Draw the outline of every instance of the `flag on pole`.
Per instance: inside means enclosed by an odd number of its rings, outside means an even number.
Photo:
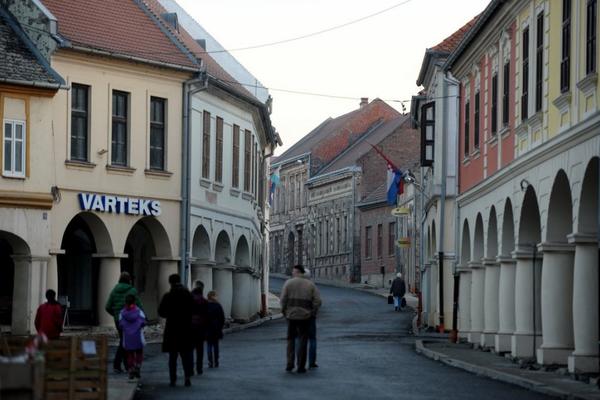
[[[386,160],[387,166],[387,185],[388,189],[387,194],[387,200],[389,205],[397,205],[397,196],[402,194],[404,189],[404,172],[397,168],[391,160],[377,147],[369,143],[382,158]]]

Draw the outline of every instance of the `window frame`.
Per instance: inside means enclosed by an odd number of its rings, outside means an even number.
[[[474,96],[474,107],[475,105],[474,112],[474,134],[473,147],[474,151],[479,150],[480,146],[480,119],[481,101],[481,97],[480,92],[481,91],[477,90]]]
[[[128,167],[130,162],[129,150],[130,113],[130,94],[131,93],[119,90],[112,90],[111,129],[111,166]],[[124,115],[115,114],[119,110],[115,110],[115,101],[119,96],[125,99]],[[124,136],[123,143],[119,143],[119,138],[115,136],[119,133],[115,128],[117,126],[124,126]],[[118,152],[114,150],[120,146],[124,146],[123,153],[125,158],[124,162],[116,159]]]
[[[367,259],[371,259],[372,257],[372,226],[366,226],[365,229],[365,258]]]
[[[382,225],[381,223],[377,225],[377,258],[382,260],[383,256],[383,223]]]
[[[3,119],[2,130],[2,174],[4,177],[17,178],[26,178],[27,174],[27,122],[22,120],[12,119]],[[7,159],[6,148],[7,137],[6,136],[6,126],[11,125],[10,152],[11,165],[9,171],[4,167]],[[17,141],[21,141],[21,172],[16,172],[16,145]],[[16,139],[16,126],[21,126],[21,140]]]
[[[252,151],[251,146],[252,139],[251,135],[251,131],[246,129],[245,131],[244,162],[244,191],[249,193],[251,190],[251,155]]]
[[[396,222],[389,222],[388,225],[388,256],[391,256],[390,257],[395,255],[396,239]]]
[[[490,131],[492,136],[496,136],[498,129],[498,73],[496,72],[492,75],[491,90],[491,94],[492,98],[491,103],[491,127]]]
[[[570,89],[570,78],[571,72],[570,63],[571,41],[571,21],[572,5],[571,0],[563,0],[562,19],[561,55],[560,74],[560,93],[567,93]]]
[[[150,156],[149,161],[149,166],[150,170],[159,171],[166,171],[166,159],[167,137],[167,99],[155,96],[151,96],[150,101],[150,130],[149,153]],[[162,145],[160,146],[153,145],[153,136],[158,130],[162,136]],[[155,119],[156,118],[154,105],[159,103],[162,108],[162,121]],[[160,165],[153,164],[153,151],[156,151],[160,153]]]
[[[223,139],[224,121],[222,117],[216,116],[216,143],[215,166],[215,182],[222,183],[223,181]]]
[[[503,92],[502,97],[503,95],[502,102],[502,121],[503,127],[507,127],[509,123],[510,115],[510,60],[507,60],[503,66]]]
[[[433,166],[435,157],[434,153],[435,149],[435,101],[424,103],[421,107],[421,166]],[[427,158],[427,152],[428,148],[431,148],[431,158]],[[431,139],[427,138],[428,128],[431,128]],[[428,119],[427,115],[430,108],[431,110],[432,119]]]
[[[543,96],[543,59],[544,53],[543,49],[544,45],[544,11],[540,11],[536,17],[536,60],[535,83],[535,112],[538,112],[542,110]]]
[[[203,114],[202,145],[202,152],[201,175],[203,179],[210,180],[210,168],[211,132],[211,114],[208,110],[203,110]]]
[[[90,158],[89,159],[90,154],[89,147],[90,143],[89,139],[90,127],[90,106],[90,90],[91,86],[77,83],[71,83],[71,109],[70,144],[69,159],[74,161],[83,162],[89,162]],[[75,108],[76,91],[85,90],[85,106],[83,109],[79,108]],[[82,134],[74,135],[74,127],[79,125],[74,123],[74,119],[83,119],[84,121],[83,125],[85,132]],[[81,148],[78,146],[74,146],[73,142],[80,140],[85,142],[84,147],[84,156],[75,155],[73,150]]]
[[[465,107],[464,130],[464,153],[465,157],[467,157],[470,151],[470,102],[468,99],[465,103]]]
[[[529,38],[530,34],[529,25],[523,29],[522,36],[521,47],[522,45],[522,83],[521,88],[522,92],[521,97],[521,120],[524,121],[528,119],[529,99]]]
[[[240,155],[240,127],[234,123],[233,127],[232,162],[232,188],[239,188],[239,167],[240,165],[239,161]]]
[[[587,0],[586,9],[586,35],[585,39],[586,49],[586,76],[597,72],[597,51],[596,47],[597,35],[597,0]]]

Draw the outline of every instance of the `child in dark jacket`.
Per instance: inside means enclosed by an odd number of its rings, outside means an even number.
[[[123,346],[126,356],[130,379],[140,378],[140,371],[143,358],[143,349],[145,342],[143,331],[145,324],[146,317],[142,310],[136,304],[136,299],[134,295],[130,294],[125,297],[125,305],[119,315],[119,325],[123,332]]]
[[[214,291],[210,291],[207,296],[208,300],[207,309],[207,322],[206,335],[208,359],[209,368],[219,368],[219,340],[223,338],[223,328],[225,320],[224,311],[217,298],[217,293]]]

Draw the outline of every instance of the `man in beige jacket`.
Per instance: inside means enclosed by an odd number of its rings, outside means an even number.
[[[290,372],[294,369],[295,347],[296,338],[298,338],[300,343],[300,348],[298,352],[297,373],[306,373],[307,348],[308,336],[311,317],[315,316],[321,304],[320,294],[317,288],[313,282],[305,277],[305,268],[301,265],[295,265],[292,272],[293,277],[284,284],[281,295],[281,302],[282,312],[288,321],[287,344],[287,362],[286,371]]]

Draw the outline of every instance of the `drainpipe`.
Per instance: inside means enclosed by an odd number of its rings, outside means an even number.
[[[424,250],[424,227],[426,218],[425,207],[425,202],[423,190],[424,190],[424,173],[425,168],[421,166],[420,181],[420,187],[422,188],[420,192],[420,212],[421,216],[420,225],[420,244],[419,242],[420,249],[419,251],[420,265],[419,267],[421,272],[420,277],[419,303],[418,307],[420,311],[418,317],[418,326],[420,327],[422,322],[423,298],[424,296],[428,296],[428,292],[429,288],[425,286],[423,276],[426,270],[424,264],[425,259]]]
[[[355,270],[355,250],[356,228],[356,182],[355,180],[356,176],[356,172],[352,170],[352,230],[352,240],[351,261],[351,270],[353,271],[353,275],[356,275],[357,273]],[[360,277],[359,280],[360,282]]]
[[[207,78],[205,73],[201,73],[198,78],[194,78],[183,83],[183,116],[182,120],[183,130],[182,159],[182,176],[181,180],[182,188],[182,201],[180,211],[180,250],[181,262],[179,268],[179,273],[182,278],[182,282],[187,285],[188,281],[189,265],[190,234],[189,230],[190,226],[191,210],[190,198],[191,196],[191,143],[190,117],[192,109],[192,96],[197,93],[207,89]]]

